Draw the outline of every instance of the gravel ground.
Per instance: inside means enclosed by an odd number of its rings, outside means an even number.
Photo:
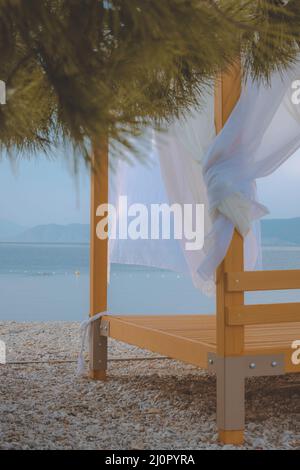
[[[220,446],[217,442],[215,419],[215,377],[194,367],[170,360],[146,359],[154,356],[142,350],[110,340],[109,355],[109,380],[105,383],[91,381],[75,376],[76,364],[72,362],[56,363],[8,364],[0,366],[0,449],[169,449],[193,450],[200,449],[236,448],[232,446]],[[246,382],[246,437],[244,449],[300,449],[300,379],[297,373],[281,377],[252,379]],[[6,342],[8,362],[36,361],[54,361],[75,360],[79,348],[78,323],[46,323],[24,324],[12,322],[0,322],[0,339]],[[129,360],[134,357],[142,358],[137,361]],[[127,361],[116,361],[119,357]]]

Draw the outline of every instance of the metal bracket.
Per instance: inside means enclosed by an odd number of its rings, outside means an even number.
[[[284,368],[285,360],[283,354],[261,355],[230,356],[224,357],[220,357],[213,353],[208,353],[208,371],[217,372],[220,361],[228,364],[235,363],[239,370],[243,372],[244,377],[267,376],[273,376],[285,374]]]
[[[106,337],[110,336],[109,335],[110,326],[110,322],[107,320],[102,320],[101,318],[100,327],[100,335]]]

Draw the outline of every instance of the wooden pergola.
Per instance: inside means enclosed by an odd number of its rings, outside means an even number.
[[[105,380],[107,365],[107,336],[215,372],[217,377],[217,421],[220,441],[224,443],[241,444],[244,438],[245,408],[244,388],[246,376],[268,376],[300,371],[300,366],[292,362],[292,342],[300,338],[300,303],[257,305],[244,305],[244,292],[252,291],[300,288],[300,270],[286,271],[270,271],[248,272],[244,270],[243,247],[243,237],[235,230],[230,247],[224,260],[217,270],[216,278],[217,286],[217,310],[215,315],[133,316],[105,315],[100,319],[92,323],[90,347],[90,377],[94,379]],[[108,247],[107,241],[98,239],[96,235],[96,207],[108,201],[108,148],[102,149],[101,168],[92,174],[91,195],[91,247],[90,316],[107,311],[107,269]],[[229,72],[222,74],[216,85],[215,96],[215,120],[217,132],[221,130],[239,98],[241,90],[241,73],[240,66],[236,64]]]

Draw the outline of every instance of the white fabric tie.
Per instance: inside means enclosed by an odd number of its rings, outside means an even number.
[[[220,202],[217,208],[217,210],[231,221],[235,227],[243,237],[246,237],[250,231],[252,226],[253,220],[258,219],[269,213],[268,209],[264,206],[255,201],[250,200],[246,198],[243,194],[236,192],[231,194]]]
[[[93,322],[99,319],[103,316],[109,314],[107,313],[109,312],[105,311],[92,316],[88,319],[82,322],[80,326],[81,344],[81,348],[78,356],[77,371],[77,375],[81,376],[85,376],[85,362],[84,355],[86,344],[86,340],[87,336],[89,333],[90,327]]]

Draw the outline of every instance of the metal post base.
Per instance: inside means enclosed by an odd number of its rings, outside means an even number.
[[[219,431],[219,437],[222,442],[228,444],[241,444],[243,441],[243,432],[245,425],[245,378],[256,376],[271,376],[284,374],[284,355],[279,355],[236,356],[224,357],[219,357],[214,354],[208,354],[208,370],[216,372],[217,378],[217,424]]]
[[[90,357],[89,366],[89,377],[94,380],[107,380],[107,334],[105,328],[107,328],[107,324],[103,325],[104,321],[100,318],[91,324],[90,331],[90,343],[89,359]]]

